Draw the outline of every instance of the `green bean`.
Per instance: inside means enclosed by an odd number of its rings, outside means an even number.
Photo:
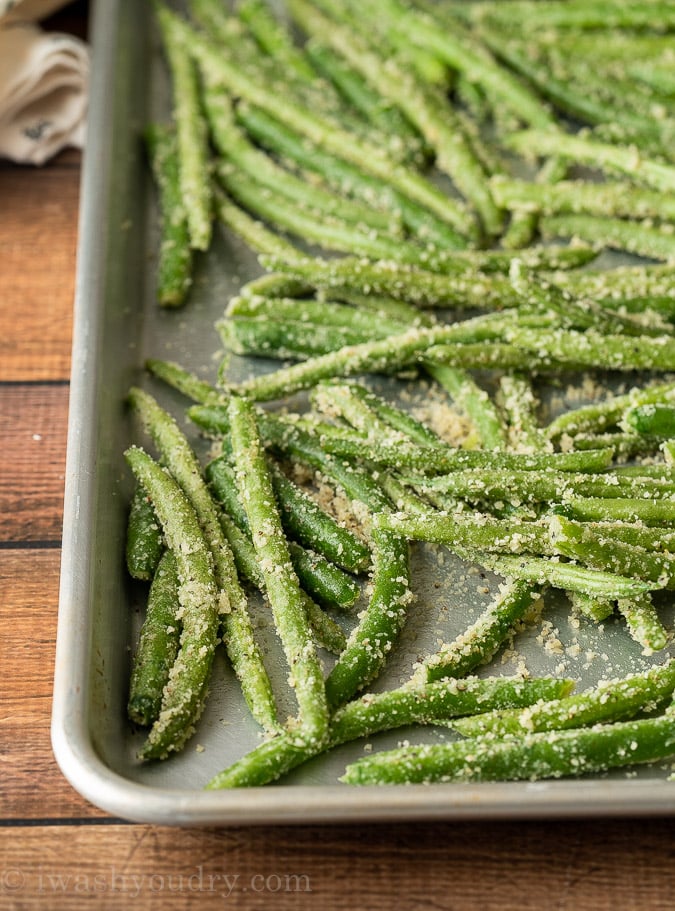
[[[161,305],[171,307],[179,306],[184,303],[192,283],[192,251],[190,246],[187,215],[180,186],[180,167],[175,134],[168,128],[152,124],[145,133],[152,168],[159,195],[160,219],[161,223],[156,296]]]
[[[509,137],[508,145],[515,150],[528,155],[559,155],[600,169],[621,172],[634,181],[667,193],[675,190],[675,167],[641,156],[635,148],[623,147],[576,135],[572,135],[558,131],[534,130],[526,130]]]
[[[499,310],[517,304],[518,296],[505,276],[474,273],[468,265],[455,275],[441,274],[403,264],[372,262],[351,257],[328,260],[271,255],[261,257],[261,264],[266,268],[335,292],[335,289],[360,292],[365,289],[374,295],[386,295],[418,306],[443,308],[456,307],[463,309],[474,307]]]
[[[240,385],[241,391],[258,402],[277,398],[311,387],[320,381],[338,376],[347,377],[369,372],[391,371],[419,361],[430,346],[455,338],[466,330],[461,326],[443,326],[429,329],[417,328],[382,339],[353,344],[311,359],[304,363],[281,369],[272,374],[257,377]],[[479,323],[480,328],[487,324]]]
[[[660,439],[670,439],[675,437],[675,406],[658,403],[651,403],[631,407],[624,414],[623,421],[626,425],[642,435],[646,435]]]
[[[236,95],[268,111],[305,135],[309,140],[319,143],[328,151],[346,159],[376,177],[386,179],[396,189],[432,211],[442,220],[456,227],[463,221],[459,214],[459,210],[446,195],[417,173],[399,165],[377,147],[357,137],[318,114],[313,114],[287,97],[269,90],[266,86],[250,77],[224,57],[207,40],[183,24],[182,35],[203,72],[216,82]]]
[[[254,139],[266,148],[294,162],[301,167],[320,175],[331,185],[347,195],[356,197],[377,208],[392,214],[395,219],[400,219],[409,231],[422,240],[452,249],[464,244],[453,228],[427,208],[417,203],[392,187],[383,179],[364,173],[357,165],[348,163],[337,156],[326,152],[319,144],[308,143],[302,136],[264,110],[242,103],[237,106],[237,117]]]
[[[500,406],[506,417],[513,448],[522,451],[550,451],[550,444],[544,435],[536,416],[538,406],[531,383],[523,374],[507,374],[500,378],[499,395]]]
[[[352,345],[361,344],[373,338],[383,337],[376,332],[364,335],[364,331],[331,325],[319,325],[307,322],[256,317],[238,317],[234,319],[220,320],[217,325],[221,341],[226,351],[235,354],[287,360],[303,360],[323,356]]]
[[[261,0],[240,0],[237,6],[237,12],[240,18],[248,27],[263,50],[278,61],[284,69],[292,71],[301,79],[311,82],[316,79],[316,73],[307,58],[293,43],[287,31],[271,13],[268,6]]]
[[[529,88],[494,58],[485,45],[457,20],[453,20],[452,27],[439,29],[436,23],[421,12],[413,11],[397,0],[388,0],[384,3],[371,1],[358,5],[372,16],[383,17],[387,26],[396,33],[437,55],[451,67],[460,71],[471,81],[480,85],[495,105],[504,106],[520,119],[529,124],[544,128],[554,127],[554,119],[539,98],[531,92]]]
[[[232,554],[223,535],[216,507],[203,479],[200,465],[187,440],[172,417],[162,409],[150,395],[134,387],[127,398],[154,441],[169,469],[185,492],[197,515],[212,553],[219,592],[221,620],[227,652],[254,718],[268,728],[274,728],[276,714],[271,687],[253,631],[244,594],[239,583]]]
[[[282,521],[290,533],[306,546],[315,550],[337,565],[351,572],[360,572],[366,569],[370,562],[370,553],[368,548],[354,533],[338,524],[332,517],[318,506],[315,501],[289,480],[279,471],[272,469],[272,475],[275,491],[278,496]]]
[[[382,731],[414,724],[434,724],[461,715],[483,710],[496,704],[523,705],[536,701],[538,693],[544,698],[551,698],[568,690],[572,681],[548,679],[497,678],[445,681],[413,686],[409,684],[383,693],[365,695],[348,703],[334,713],[325,750]],[[225,788],[259,786],[275,780],[317,754],[316,747],[298,747],[289,736],[283,734],[262,744],[215,776],[206,786],[208,790]]]
[[[597,535],[597,529],[590,528],[583,523],[575,523],[561,516],[551,519],[550,530],[557,552],[572,559],[578,560],[593,568],[608,570],[620,574],[650,581],[671,589],[675,584],[675,554],[667,553],[658,553],[618,539],[610,535],[606,537]]]
[[[589,2],[578,0],[563,3],[526,0],[517,0],[506,5],[487,3],[471,9],[474,19],[479,22],[485,18],[489,21],[494,19],[507,28],[516,24],[519,29],[524,27],[537,30],[547,28],[574,29],[573,35],[576,40],[580,39],[579,31],[586,29],[599,29],[611,32],[615,29],[632,29],[669,30],[675,22],[675,11],[669,2],[653,2],[645,3],[634,0],[617,5],[610,0]],[[593,48],[596,53],[601,52],[601,42],[595,37]]]
[[[377,677],[404,624],[412,597],[410,586],[410,572],[408,546],[405,540],[387,530],[375,526],[372,530],[372,551],[373,567],[372,590],[368,605],[359,622],[351,632],[346,646],[326,680],[326,695],[329,706],[334,709],[344,704]]]
[[[141,487],[137,487],[135,491],[131,502],[127,524],[126,545],[126,563],[129,574],[134,578],[141,580],[151,580],[155,573],[164,549],[164,543],[161,529],[153,507],[146,494]]]
[[[200,107],[199,92],[196,72],[183,42],[180,21],[165,7],[157,6],[157,15],[173,80],[173,113],[176,124],[180,182],[183,204],[186,214],[191,246],[198,250],[207,250],[210,244],[211,232],[211,195],[209,173],[207,131]]]
[[[165,758],[171,752],[179,750],[194,731],[194,727],[202,712],[217,640],[219,620],[218,607],[219,600],[211,554],[192,506],[174,479],[138,447],[132,447],[125,452],[125,457],[137,480],[148,493],[164,531],[168,547],[176,555],[179,581],[179,607],[176,618],[182,623],[180,647],[164,690],[161,710],[140,752],[142,759]]]
[[[539,471],[502,469],[497,476],[493,469],[469,468],[456,470],[442,476],[428,479],[411,479],[423,490],[430,488],[473,502],[507,501],[513,504],[551,502],[565,503],[569,499],[575,497],[639,498],[668,499],[672,501],[675,494],[675,483],[658,478],[630,477],[613,473],[581,473],[546,470]]]
[[[597,245],[632,253],[652,259],[670,262],[675,259],[675,237],[671,231],[639,222],[583,214],[547,216],[540,219],[540,228],[544,237],[551,238],[559,237],[580,239],[593,242]]]
[[[357,201],[348,199],[303,180],[274,161],[271,157],[254,146],[237,123],[231,100],[226,93],[216,89],[207,89],[204,93],[204,102],[214,141],[220,154],[258,184],[266,187],[287,199],[355,224],[368,225],[384,232],[395,233],[397,227],[396,220],[389,214],[380,212]]]
[[[459,512],[452,514],[428,511],[420,515],[408,515],[404,513],[385,513],[377,516],[377,525],[410,540],[418,540],[445,544],[452,550],[463,553],[481,551],[540,553],[545,552],[549,545],[549,534],[546,526],[533,522],[515,522],[512,518],[498,519],[485,515],[467,514]]]
[[[501,588],[495,601],[463,632],[452,642],[442,645],[438,651],[424,659],[417,667],[412,679],[431,681],[449,677],[462,678],[479,666],[489,662],[520,620],[530,611],[540,595],[528,582],[512,581]]]
[[[516,208],[512,211],[510,221],[501,241],[502,246],[507,249],[523,249],[528,247],[533,241],[538,229],[538,213],[529,211],[524,208]],[[567,162],[561,158],[551,158],[546,160],[537,173],[536,180],[537,184],[546,185],[553,185],[566,177],[568,169]]]
[[[615,602],[611,599],[594,596],[579,592],[567,592],[568,596],[575,612],[582,615],[595,622],[599,623],[611,616],[614,612],[615,606]]]
[[[655,301],[672,299],[672,285],[675,274],[675,268],[671,265],[656,265],[647,264],[639,266],[622,266],[611,269],[580,271],[566,274],[564,280],[569,291],[577,296],[590,297],[598,301],[602,300],[609,307],[614,300],[616,306],[622,306],[623,302],[632,298]]]
[[[339,431],[333,434],[321,436],[321,443],[326,452],[355,461],[363,460],[401,470],[406,469],[425,474],[445,474],[463,469],[480,468],[495,470],[510,470],[537,471],[556,468],[561,471],[594,471],[606,467],[612,459],[612,450],[603,450],[562,453],[514,453],[494,451],[456,449],[448,445],[442,447],[414,445],[401,442],[393,445],[386,443],[373,443],[356,435],[352,431]]]
[[[322,603],[341,608],[349,608],[354,604],[360,592],[358,583],[320,555],[311,553],[291,542],[289,546],[290,561],[302,585],[310,595]],[[251,537],[251,532],[244,503],[239,494],[236,474],[228,460],[221,458],[209,463],[206,470],[206,476],[213,494],[240,529]],[[280,486],[272,481],[276,493]]]
[[[490,197],[485,172],[465,137],[459,121],[441,95],[413,78],[411,74],[399,68],[395,58],[385,58],[372,50],[367,43],[351,30],[324,16],[303,0],[290,0],[291,11],[304,30],[328,44],[339,53],[372,84],[378,92],[400,107],[434,150],[437,166],[450,177],[465,198],[469,200],[478,212],[489,235],[496,235],[501,229],[501,215]],[[471,222],[465,218],[456,225],[463,234],[471,237],[473,230]]]
[[[496,450],[503,449],[505,445],[505,429],[496,408],[486,391],[482,389],[466,370],[444,364],[425,363],[425,371],[439,383],[450,395],[456,404],[470,420],[477,438],[477,443],[487,450]]]
[[[310,243],[316,243],[323,247],[341,252],[380,259],[391,259],[414,263],[423,262],[425,258],[424,251],[402,241],[368,228],[341,221],[334,217],[330,220],[312,212],[288,206],[288,198],[265,187],[254,178],[230,165],[221,166],[217,170],[218,181],[237,202],[251,212],[281,229],[286,230]]]
[[[312,298],[297,299],[281,297],[274,298],[246,295],[231,299],[225,312],[225,319],[249,318],[259,321],[275,320],[276,322],[305,324],[320,331],[321,328],[343,330],[363,339],[381,337],[402,332],[408,327],[407,323],[400,320],[393,319],[376,311],[363,311],[347,304],[330,300],[319,300]]]
[[[259,590],[264,591],[264,581],[252,542],[226,514],[221,514],[220,519],[224,534],[232,550],[239,574],[254,584]],[[301,592],[302,600],[307,619],[317,644],[338,655],[344,648],[347,639],[342,630],[305,592]]]
[[[233,397],[228,407],[234,460],[243,503],[248,517],[253,543],[259,558],[266,591],[290,671],[289,679],[297,699],[299,714],[292,734],[301,743],[324,740],[327,731],[328,719],[323,673],[311,639],[298,582],[290,563],[290,557],[278,513],[252,406],[245,398]]]
[[[643,369],[666,371],[675,370],[675,339],[664,336],[627,336],[615,334],[603,334],[593,329],[583,332],[561,329],[532,329],[512,325],[505,327],[504,341],[531,353],[533,362],[546,366],[552,360],[558,364],[565,364],[569,366],[628,371]]]
[[[516,556],[499,555],[495,556],[482,554],[476,557],[476,561],[490,569],[509,578],[524,579],[537,584],[546,584],[569,591],[576,591],[603,598],[630,598],[644,594],[651,589],[658,587],[653,583],[649,583],[602,571],[579,566],[572,563],[563,563],[545,558],[526,555]]]
[[[372,755],[348,766],[341,780],[349,784],[394,784],[445,781],[535,780],[601,772],[613,768],[668,759],[675,753],[675,736],[672,716],[667,714],[657,718],[603,725],[587,729],[531,734],[522,738],[502,740],[472,740],[456,743],[413,746]]]
[[[551,701],[537,703],[524,709],[509,709],[457,720],[453,725],[462,735],[471,738],[487,733],[491,736],[500,737],[509,734],[533,733],[551,730],[560,730],[616,721],[627,720],[642,711],[649,710],[671,697],[675,686],[675,661],[671,660],[665,664],[651,668],[644,672],[602,682],[583,692]]]
[[[442,445],[442,441],[429,427],[417,420],[408,412],[401,409],[364,387],[357,384],[343,385],[334,383],[321,387],[335,395],[347,396],[351,399],[359,401],[365,405],[367,410],[363,415],[367,420],[373,414],[393,430],[403,434],[411,440],[424,445]],[[362,425],[363,430],[368,429]]]
[[[225,397],[217,389],[174,362],[151,358],[146,361],[145,366],[152,374],[194,401],[203,403],[212,400],[221,400]]]
[[[549,424],[545,431],[550,440],[564,434],[574,435],[586,431],[596,433],[618,424],[624,412],[629,408],[645,404],[667,402],[675,396],[675,383],[667,382],[650,385],[644,388],[634,387],[628,394],[611,396],[602,402],[584,406],[564,413]]]
[[[270,255],[293,261],[298,256],[300,251],[293,244],[269,229],[260,221],[254,218],[222,193],[217,193],[215,201],[216,213],[220,221],[245,242],[252,250],[262,255]]]
[[[145,726],[153,724],[160,714],[164,688],[168,682],[171,669],[176,661],[180,645],[181,625],[177,615],[179,611],[179,581],[176,560],[171,551],[165,551],[158,565],[149,591],[146,613],[133,663],[127,707],[127,715],[133,722]]]
[[[639,522],[649,526],[667,526],[672,523],[673,513],[673,502],[669,500],[646,501],[642,499],[578,498],[571,498],[565,505],[566,514],[582,521],[593,521],[614,520],[624,522]]]
[[[593,183],[581,180],[563,181],[556,183],[538,183],[497,175],[491,179],[490,184],[496,200],[503,208],[540,212],[547,215],[568,214],[584,214],[614,217],[626,217],[635,219],[658,218],[675,221],[675,204],[670,197],[654,190],[635,187],[626,182]]]
[[[427,153],[419,134],[399,108],[384,99],[370,87],[366,80],[356,71],[345,63],[340,56],[332,51],[327,45],[311,40],[305,46],[305,50],[312,63],[336,88],[341,95],[377,130],[381,131],[386,138],[387,149],[393,157],[412,163],[422,164]]]
[[[628,598],[620,598],[617,602],[618,611],[624,618],[631,636],[644,649],[644,653],[649,654],[663,649],[667,646],[669,639],[668,634],[659,617],[650,595],[647,591],[646,593]]]

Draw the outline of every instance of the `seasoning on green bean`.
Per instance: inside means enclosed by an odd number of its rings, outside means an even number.
[[[597,726],[587,729],[529,734],[522,738],[501,740],[471,740],[455,743],[412,746],[373,755],[348,766],[341,780],[349,784],[392,784],[461,781],[533,780],[583,775],[636,764],[669,759],[675,752],[675,728],[672,715],[666,714],[656,718]]]
[[[163,693],[180,648],[181,623],[178,618],[179,610],[179,576],[175,557],[170,550],[166,550],[160,560],[149,590],[146,612],[133,662],[127,708],[128,717],[134,722],[143,726],[149,726],[158,718],[161,710]]]
[[[299,713],[292,732],[299,742],[322,741],[327,734],[328,713],[322,669],[312,641],[302,603],[299,584],[291,565],[289,552],[279,516],[252,405],[243,398],[233,397],[228,407],[234,461],[243,504],[247,514],[254,546],[259,558],[267,595],[290,671],[289,679],[297,700]]]
[[[175,480],[138,447],[132,447],[125,452],[125,457],[137,480],[148,493],[163,528],[169,549],[173,551],[177,560],[179,583],[179,608],[175,617],[182,625],[180,648],[164,689],[161,710],[140,752],[142,759],[162,759],[181,748],[194,731],[194,727],[202,713],[217,641],[219,622],[219,596],[214,574],[212,557],[194,510]]]
[[[327,742],[319,749],[314,745],[299,747],[290,736],[283,734],[263,743],[211,779],[206,788],[210,790],[239,787],[261,786],[275,780],[325,750],[384,731],[412,724],[428,724],[443,723],[454,717],[495,708],[499,705],[507,707],[529,705],[541,698],[546,699],[561,696],[570,690],[573,684],[570,680],[547,678],[524,679],[520,678],[495,677],[485,679],[469,678],[416,685],[409,684],[381,693],[369,693],[344,705],[333,713]]]

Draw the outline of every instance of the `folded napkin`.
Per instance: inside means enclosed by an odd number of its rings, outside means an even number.
[[[84,141],[89,73],[89,59],[86,44],[73,36],[42,31],[37,25],[22,20],[24,15],[44,15],[60,4],[55,0],[26,0],[22,3],[0,0],[0,126],[0,156],[22,163],[41,164],[67,146],[82,147]]]

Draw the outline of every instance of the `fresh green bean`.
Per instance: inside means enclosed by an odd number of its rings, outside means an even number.
[[[623,416],[623,423],[638,433],[660,439],[670,439],[675,437],[675,406],[658,403],[652,403],[635,406],[628,409]]]
[[[268,228],[260,221],[254,218],[222,193],[216,193],[215,203],[216,213],[220,221],[257,253],[263,255],[270,255],[293,261],[298,256],[300,251],[293,244]]]
[[[259,647],[255,639],[245,597],[238,580],[233,556],[223,535],[216,507],[202,476],[200,465],[186,438],[174,420],[149,394],[138,388],[132,388],[127,399],[154,441],[168,467],[182,488],[194,508],[212,554],[219,591],[220,612],[227,652],[253,715],[264,727],[275,728],[276,711],[270,684]]]
[[[146,142],[156,185],[158,189],[161,226],[161,235],[158,258],[156,295],[161,306],[174,307],[183,305],[192,284],[192,250],[190,246],[187,216],[180,184],[180,166],[176,139],[174,133],[168,128],[152,124],[146,131]]]
[[[631,636],[644,650],[647,655],[663,649],[667,646],[669,640],[668,633],[660,619],[649,592],[628,598],[620,598],[617,602],[618,611],[624,618]]]
[[[582,432],[598,433],[618,424],[624,412],[629,408],[645,404],[667,402],[675,396],[675,383],[666,382],[650,385],[644,388],[634,387],[624,395],[609,396],[605,401],[584,406],[565,412],[549,424],[545,431],[550,440],[565,434],[575,435]]]
[[[183,43],[180,20],[164,6],[157,6],[157,15],[173,79],[173,113],[176,124],[180,182],[183,204],[186,214],[191,246],[198,250],[207,250],[210,244],[211,232],[211,194],[209,172],[207,130],[201,109],[196,71]]]
[[[512,556],[501,555],[495,556],[484,554],[476,557],[476,561],[490,569],[509,578],[524,579],[537,584],[547,584],[568,591],[576,591],[603,598],[631,598],[643,594],[659,585],[618,575],[545,558],[526,555]]]
[[[530,611],[540,596],[538,591],[527,582],[517,581],[508,583],[501,588],[495,601],[463,632],[452,642],[442,645],[438,651],[424,659],[417,667],[412,679],[431,681],[449,677],[462,678],[479,666],[489,662],[520,620]]]
[[[501,740],[470,740],[458,743],[412,746],[373,755],[348,766],[341,780],[349,784],[393,784],[443,781],[533,780],[595,773],[618,767],[669,759],[675,752],[675,729],[671,715],[666,714],[658,718],[596,726],[588,729],[530,734],[522,738]]]
[[[180,647],[164,690],[161,710],[140,752],[142,759],[164,759],[171,752],[180,750],[192,733],[202,712],[217,640],[219,621],[219,596],[215,580],[211,552],[205,540],[195,513],[187,498],[173,478],[138,447],[132,447],[125,452],[125,457],[137,480],[148,493],[164,531],[168,547],[176,555],[179,581],[177,618],[182,625]]]
[[[224,534],[232,550],[239,574],[254,584],[260,591],[264,590],[264,581],[252,542],[226,514],[221,514],[220,519]],[[344,648],[347,639],[342,630],[305,592],[301,592],[302,600],[309,624],[317,644],[338,655]]]
[[[495,703],[524,705],[535,702],[539,693],[542,698],[552,698],[567,691],[572,681],[547,678],[528,679],[516,678],[459,679],[413,686],[409,684],[383,693],[369,694],[349,702],[333,714],[326,749],[382,731],[411,724],[432,724],[446,721],[450,718],[486,709]],[[275,780],[317,754],[315,747],[298,747],[288,735],[283,734],[262,744],[214,777],[206,786],[208,790],[238,787],[260,786]]]
[[[368,605],[359,622],[351,632],[346,646],[326,680],[326,698],[331,709],[335,709],[347,702],[377,677],[404,624],[413,595],[410,589],[410,571],[408,546],[405,540],[389,531],[376,526],[372,530],[372,551],[373,567],[372,590]]]
[[[160,714],[164,689],[169,680],[171,670],[176,660],[180,646],[181,624],[178,618],[179,608],[179,580],[176,560],[172,552],[168,550],[163,553],[149,590],[146,614],[141,630],[138,644],[133,663],[127,707],[128,718],[139,725],[148,726],[154,723]]]
[[[508,141],[509,146],[515,150],[528,155],[559,155],[603,170],[618,171],[636,182],[666,193],[671,192],[675,189],[675,167],[640,155],[635,147],[622,147],[582,136],[568,134],[560,131],[549,131],[536,129],[523,131],[510,137]]]
[[[651,668],[644,672],[602,682],[583,692],[551,701],[537,703],[524,709],[509,709],[457,720],[453,725],[462,735],[471,738],[487,733],[499,737],[509,734],[532,733],[550,730],[560,730],[616,721],[625,721],[642,711],[649,710],[671,697],[675,686],[675,661],[671,660],[665,664]]]
[[[656,260],[671,262],[675,259],[675,237],[669,227],[663,229],[645,223],[585,214],[548,216],[540,218],[540,228],[544,237],[549,239],[557,237],[574,238],[592,242],[599,246],[625,251]]]
[[[540,212],[547,215],[568,214],[588,214],[597,216],[626,217],[635,219],[658,218],[675,221],[675,202],[668,196],[657,191],[636,187],[626,182],[593,183],[581,180],[561,181],[554,183],[530,182],[500,175],[491,178],[490,184],[496,200],[503,208]]]
[[[462,193],[473,205],[480,215],[488,234],[495,235],[501,230],[501,216],[489,193],[486,175],[475,155],[454,112],[441,95],[413,78],[411,74],[399,68],[395,58],[385,58],[370,48],[368,43],[351,30],[324,16],[315,8],[301,0],[290,0],[291,11],[304,30],[330,45],[369,81],[378,92],[401,108],[434,150],[437,166],[449,176]],[[471,222],[465,219],[464,223],[458,222],[457,226],[462,233],[471,237],[473,230]]]
[[[672,523],[674,506],[672,500],[662,500],[650,501],[642,499],[630,499],[592,498],[571,498],[565,505],[566,514],[582,521],[589,521],[594,522],[608,520],[613,520],[630,523],[635,522],[643,523],[648,526],[668,526]]]
[[[278,513],[252,406],[244,398],[232,397],[228,407],[234,460],[243,503],[248,517],[253,543],[258,556],[268,598],[290,671],[290,683],[295,692],[299,711],[297,721],[293,726],[293,735],[301,743],[324,740],[327,732],[328,714],[322,669],[312,642],[298,582],[290,562],[290,557]]]
[[[141,487],[137,487],[132,498],[127,524],[126,545],[126,564],[128,572],[133,578],[147,581],[152,579],[155,573],[164,549],[164,543],[161,528],[152,505],[146,494]]]
[[[582,592],[567,592],[568,596],[575,612],[597,623],[604,621],[614,613],[615,606],[615,602],[610,599],[589,595]]]

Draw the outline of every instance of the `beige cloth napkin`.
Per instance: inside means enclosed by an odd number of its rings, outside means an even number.
[[[87,45],[73,36],[43,31],[27,19],[46,15],[58,6],[64,5],[63,0],[24,0],[18,3],[11,0],[0,0],[0,156],[22,163],[42,164],[66,146],[82,147],[84,143],[89,75],[89,58]]]

